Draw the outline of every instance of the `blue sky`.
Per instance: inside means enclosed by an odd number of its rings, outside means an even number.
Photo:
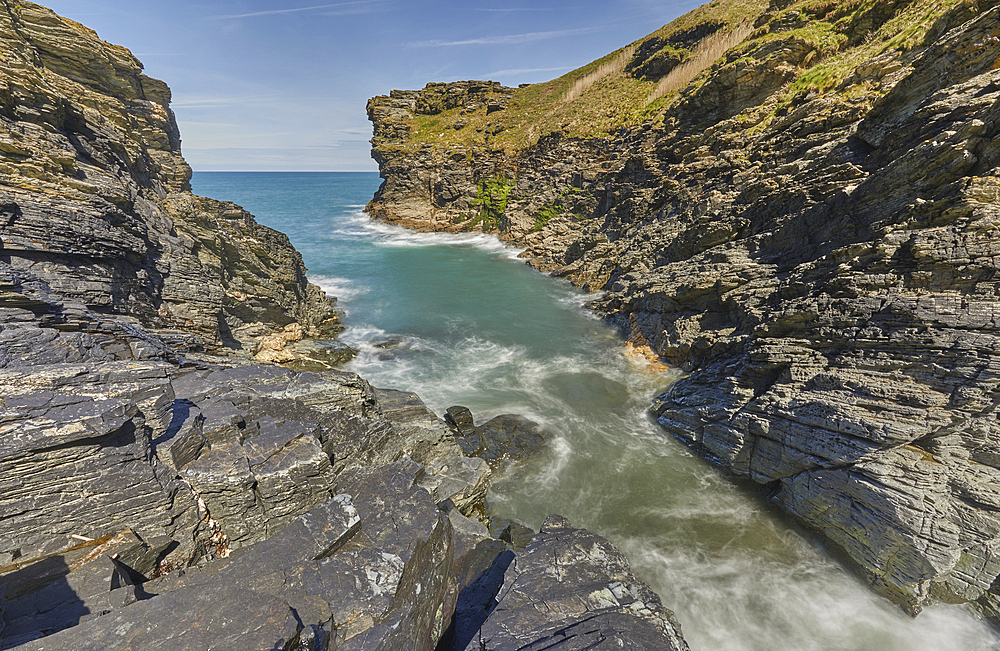
[[[697,0],[567,1],[501,4],[487,0],[432,2],[393,0],[357,0],[338,2],[299,0],[281,2],[162,0],[41,0],[44,5],[97,31],[102,39],[128,47],[144,64],[148,75],[165,80],[173,91],[173,106],[181,130],[183,153],[195,170],[311,170],[338,171],[378,169],[369,156],[370,127],[364,110],[367,98],[395,89],[416,89],[431,81],[490,79],[512,86],[549,80],[646,35],[701,3]]]

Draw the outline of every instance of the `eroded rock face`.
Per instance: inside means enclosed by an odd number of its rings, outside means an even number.
[[[340,328],[334,308],[319,289],[306,281],[302,260],[284,235],[262,226],[238,206],[190,195],[190,169],[181,156],[179,133],[170,107],[168,86],[143,74],[141,64],[124,48],[101,42],[93,31],[29,2],[17,2],[0,9],[0,40],[6,59],[0,75],[0,260],[15,278],[41,280],[64,299],[103,314],[130,315],[150,327],[181,329],[198,336],[199,346],[256,352],[258,338],[296,322],[311,336],[331,336]]]
[[[877,590],[914,610],[931,601],[996,603],[991,587],[1000,572],[997,399],[997,226],[1000,210],[997,133],[1000,79],[996,70],[998,10],[989,3],[958,3],[940,14],[923,39],[906,50],[887,48],[842,73],[839,85],[789,96],[789,84],[827,55],[791,31],[821,18],[797,3],[774,3],[739,50],[722,57],[699,81],[679,94],[659,125],[645,124],[602,144],[546,137],[505,168],[514,180],[500,234],[521,244],[533,266],[606,293],[596,306],[623,329],[632,344],[650,345],[664,358],[691,371],[652,406],[665,430],[697,446],[731,470],[773,487],[786,510],[846,550]],[[371,214],[392,213],[398,170],[413,162],[413,175],[447,152],[388,153],[376,142],[375,155],[387,180]],[[848,50],[911,3],[874,4],[838,24]],[[476,178],[476,166],[496,163],[471,154],[471,162],[455,158],[438,172],[442,178]],[[547,186],[560,198],[560,214],[542,211],[529,190]],[[415,212],[416,193],[395,194]],[[450,192],[467,195],[474,187],[466,182]]]

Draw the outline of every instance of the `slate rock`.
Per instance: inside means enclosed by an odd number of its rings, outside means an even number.
[[[0,548],[17,548],[26,559],[67,547],[68,536],[75,534],[94,538],[130,527],[147,539],[164,535],[184,543],[179,553],[193,555],[203,520],[190,490],[153,456],[150,441],[160,408],[172,400],[166,365],[146,362],[108,362],[94,365],[57,365],[31,371],[4,371],[0,383],[0,396],[5,401],[0,413],[6,432],[0,440],[0,543]]]
[[[264,594],[221,585],[210,591],[198,587],[184,588],[132,604],[124,608],[39,640],[21,645],[17,648],[24,651],[110,651],[152,648],[174,651],[203,651],[207,649],[244,649],[250,651],[290,650],[296,648],[301,630],[295,611],[283,600]]]
[[[549,516],[540,531],[505,569],[503,583],[495,594],[490,614],[476,633],[453,648],[476,649],[618,649],[622,648],[688,650],[678,624],[649,587],[635,578],[624,556],[604,539],[584,530],[574,529],[563,517]]]
[[[456,422],[455,427],[460,434],[464,431],[468,433],[456,439],[464,454],[471,457],[481,457],[493,468],[507,461],[521,461],[528,455],[538,450],[544,444],[544,438],[539,429],[538,424],[522,416],[509,414],[497,416],[480,426],[475,427],[470,431],[467,424],[471,421],[471,414],[460,416],[462,430]]]
[[[146,578],[119,559],[142,560],[151,549],[131,531],[126,531],[82,543],[41,559],[25,561],[0,571],[0,583],[6,595],[5,611],[1,618],[4,632],[0,639],[0,648],[8,648],[39,638],[124,607],[148,596],[139,585]]]

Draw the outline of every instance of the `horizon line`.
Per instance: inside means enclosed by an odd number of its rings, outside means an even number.
[[[192,172],[207,173],[211,173],[215,172],[224,173],[314,173],[378,173],[378,170],[272,170],[200,170],[192,168]]]

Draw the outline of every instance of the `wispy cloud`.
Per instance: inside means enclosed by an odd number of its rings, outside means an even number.
[[[467,8],[472,11],[497,13],[528,12],[540,12],[557,10],[553,7],[512,7],[508,8]],[[566,8],[560,8],[560,10],[564,10]]]
[[[195,96],[184,96],[176,97],[171,103],[171,108],[182,108],[186,109],[207,108],[239,106],[258,106],[285,101],[287,97],[276,94],[264,94],[252,95],[244,95],[215,97]]]
[[[434,40],[411,42],[407,44],[412,47],[442,47],[472,45],[511,45],[523,43],[592,33],[598,31],[597,27],[577,29],[524,33],[507,35],[480,37],[454,41]]]
[[[567,66],[562,67],[536,68],[507,69],[491,72],[484,75],[487,77],[497,77],[510,76],[543,72],[553,72],[568,71],[572,69],[571,67]]]
[[[372,0],[356,0],[356,1],[336,3],[305,7],[286,9],[269,10],[242,14],[213,16],[213,18],[222,19],[236,19],[286,14],[302,12],[315,11],[361,5],[371,4]]]

